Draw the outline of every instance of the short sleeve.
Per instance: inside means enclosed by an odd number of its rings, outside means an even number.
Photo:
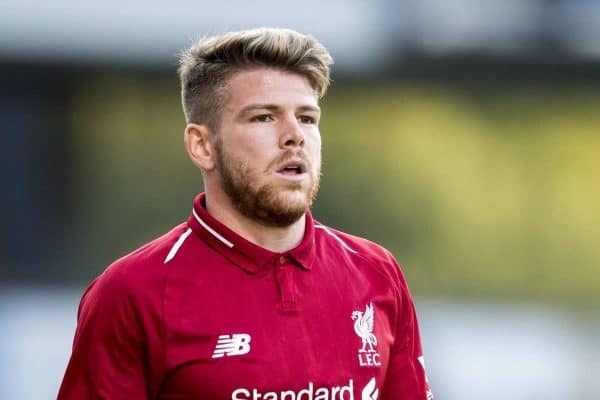
[[[151,355],[147,350],[147,339],[144,324],[146,310],[141,309],[141,303],[134,291],[128,285],[122,274],[109,268],[88,287],[83,296],[79,308],[77,325],[72,352],[58,395],[58,400],[72,400],[103,399],[118,400],[122,399],[133,400],[152,398],[154,389],[153,378],[154,371],[151,365]]]
[[[434,400],[426,375],[423,354],[417,317],[414,304],[407,286],[406,282],[402,276],[399,265],[394,261],[395,266],[399,271],[400,289],[398,302],[399,312],[396,329],[395,341],[391,351],[389,364],[381,400]]]

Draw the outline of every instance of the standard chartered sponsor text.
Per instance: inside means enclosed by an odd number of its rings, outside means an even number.
[[[315,388],[314,382],[309,382],[306,388],[297,391],[287,390],[276,392],[262,392],[255,388],[253,389],[240,388],[233,391],[231,397],[232,400],[354,400],[354,383],[351,378],[347,385],[342,386],[322,387]]]

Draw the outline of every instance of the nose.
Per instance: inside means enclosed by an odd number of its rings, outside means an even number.
[[[280,147],[284,148],[295,147],[303,147],[305,140],[305,134],[300,123],[298,121],[294,115],[288,119],[286,119],[282,127],[282,131],[280,137]]]

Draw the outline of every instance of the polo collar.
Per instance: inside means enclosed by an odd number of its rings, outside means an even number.
[[[209,245],[239,267],[249,272],[254,273],[262,269],[287,260],[306,270],[310,270],[315,256],[314,221],[310,212],[306,212],[306,223],[304,237],[300,244],[295,248],[283,253],[274,252],[252,243],[233,231],[209,214],[205,207],[205,193],[201,193],[195,198],[192,213],[187,222],[188,226]]]

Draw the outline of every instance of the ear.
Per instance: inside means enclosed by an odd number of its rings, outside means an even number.
[[[189,156],[193,163],[203,171],[212,171],[215,167],[215,158],[214,135],[209,128],[205,125],[191,123],[186,126],[184,133],[184,143]]]

